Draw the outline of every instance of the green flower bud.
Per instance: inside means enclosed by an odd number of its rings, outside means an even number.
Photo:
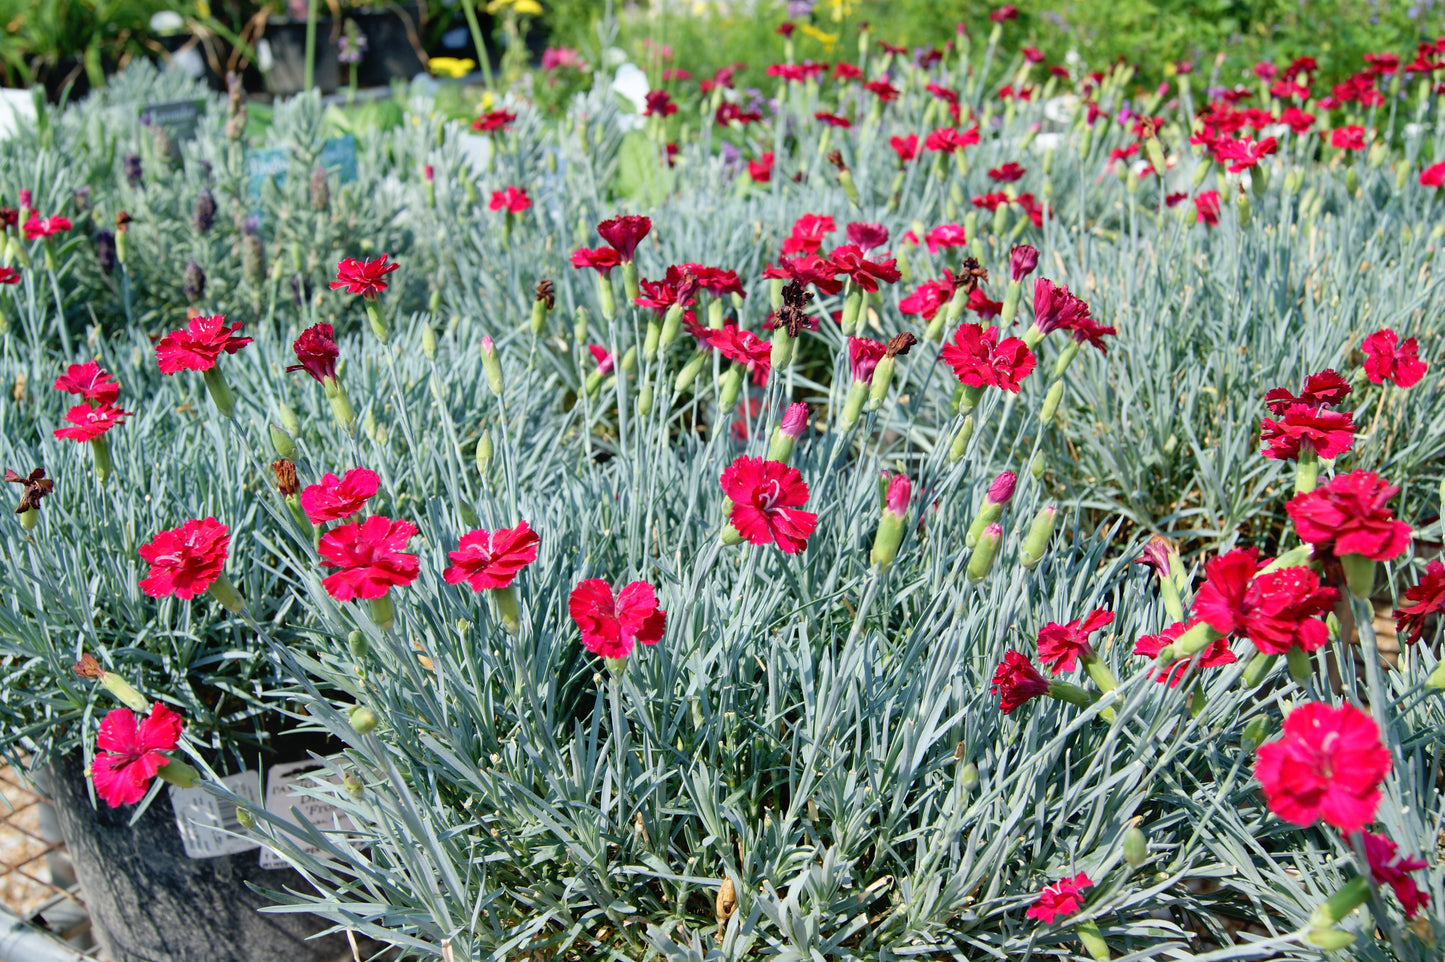
[[[358,775],[348,772],[343,779],[343,787],[348,796],[354,800],[359,801],[364,797],[364,786]]]
[[[274,424],[268,425],[270,442],[276,455],[280,458],[290,459],[294,453],[294,444],[291,437],[285,432]]]
[[[352,630],[348,636],[348,648],[353,658],[359,661],[364,660],[368,657],[370,650],[369,640],[361,630]]]
[[[1043,559],[1053,534],[1056,518],[1057,509],[1051,505],[1045,505],[1036,514],[1029,527],[1020,550],[1020,563],[1026,568],[1031,568]]]
[[[1057,380],[1052,383],[1048,391],[1040,412],[1040,423],[1049,424],[1054,418],[1064,390],[1064,384],[1062,380]]]
[[[707,353],[699,351],[689,360],[679,372],[674,382],[674,392],[679,394],[690,388],[709,358]]]
[[[1035,480],[1039,480],[1044,476],[1047,465],[1046,458],[1042,452],[1038,452],[1030,459],[1029,470],[1030,474]]]
[[[493,443],[489,433],[483,432],[477,442],[475,454],[475,462],[479,474],[485,478],[488,473],[488,469],[494,453]]]
[[[1148,842],[1143,832],[1136,826],[1132,826],[1126,831],[1123,842],[1123,852],[1126,862],[1133,868],[1140,868],[1148,859]]]
[[[974,424],[973,417],[965,417],[955,432],[950,446],[949,459],[951,464],[955,464],[964,457],[974,430]]]
[[[349,719],[350,725],[357,733],[365,735],[375,730],[379,721],[377,715],[369,708],[362,706],[357,706],[350,711]]]
[[[1255,715],[1245,724],[1242,735],[1242,742],[1247,751],[1252,751],[1266,740],[1269,728],[1269,719],[1263,715]]]
[[[157,772],[158,776],[168,783],[178,788],[186,789],[193,788],[198,784],[201,778],[200,773],[193,767],[182,760],[171,758]]]
[[[967,566],[967,575],[971,581],[976,582],[983,580],[989,574],[995,559],[1002,537],[1002,527],[996,523],[986,528],[974,549]]]
[[[432,361],[436,360],[438,348],[435,332],[429,323],[424,323],[422,331],[423,348],[425,356]]]
[[[499,398],[503,397],[504,385],[500,361],[491,338],[484,335],[480,342],[483,369],[486,381],[493,395]]]
[[[877,363],[869,389],[869,395],[865,410],[874,411],[880,408],[887,395],[894,372],[895,362],[894,357],[890,355],[884,355]]]
[[[255,818],[250,809],[242,806],[237,806],[235,810],[235,816],[238,823],[244,828],[249,830],[255,828]]]

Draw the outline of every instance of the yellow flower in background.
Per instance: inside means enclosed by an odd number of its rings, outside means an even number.
[[[491,90],[485,90],[480,99],[480,112],[488,112],[493,110],[497,102],[496,98]]]
[[[845,17],[850,15],[853,11],[854,4],[853,0],[829,0],[828,6],[834,22],[839,22]]]
[[[801,22],[797,26],[801,33],[820,42],[830,51],[839,39],[838,33],[827,33],[807,22]]]
[[[486,7],[487,12],[494,15],[505,8],[510,7],[517,15],[539,15],[543,13],[543,9],[538,0],[491,0]]]
[[[434,75],[456,79],[467,76],[476,68],[477,64],[475,60],[469,58],[431,57],[428,64],[430,72]]]

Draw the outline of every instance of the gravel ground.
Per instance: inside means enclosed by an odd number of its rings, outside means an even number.
[[[53,889],[26,876],[48,880],[49,872],[43,857],[47,847],[39,838],[41,834],[38,799],[8,765],[0,768],[0,793],[4,800],[0,805],[0,866],[0,903],[21,916],[27,915],[53,894]]]

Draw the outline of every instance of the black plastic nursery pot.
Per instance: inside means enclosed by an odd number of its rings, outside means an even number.
[[[247,883],[274,890],[301,885],[301,878],[290,868],[262,870],[257,850],[197,859],[187,857],[168,792],[164,787],[135,826],[129,824],[135,807],[92,807],[81,757],[73,754],[50,767],[48,788],[98,940],[113,962],[331,962],[352,956],[344,933],[309,938],[329,927],[326,921],[301,913],[259,913],[268,900],[249,888]]]
[[[425,69],[419,54],[418,13],[415,7],[405,8],[365,8],[347,12],[346,18],[354,21],[367,40],[367,49],[360,63],[356,65],[358,85],[364,87],[387,86],[394,80],[409,80]],[[301,92],[304,83],[306,22],[287,18],[269,18],[266,23],[264,38],[270,46],[271,66],[268,81],[271,92],[279,96],[289,96]],[[335,22],[332,18],[317,18],[315,44],[314,85],[325,93],[335,92],[342,84],[344,72],[337,58],[338,46],[333,33]]]
[[[426,69],[416,49],[421,37],[415,33],[418,23],[418,15],[415,7],[400,9],[373,9],[358,11],[350,15],[367,39],[368,48],[361,62],[356,66],[359,86],[369,87],[389,85],[394,79],[409,80]]]
[[[262,39],[269,45],[271,64],[267,80],[270,91],[278,96],[289,96],[301,92],[304,86],[307,26],[305,22],[286,18],[268,18]],[[329,19],[318,19],[316,26],[313,72],[313,84],[324,93],[333,92],[339,87],[340,66],[337,60],[337,45],[332,39],[333,20]]]

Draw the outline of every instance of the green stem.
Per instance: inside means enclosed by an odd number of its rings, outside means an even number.
[[[316,39],[318,0],[308,0],[306,20],[305,55],[303,78],[303,91],[309,92],[313,88],[314,80],[315,49]]]
[[[468,26],[477,54],[478,63],[484,75],[486,88],[491,90],[495,85],[488,56],[475,10],[474,0],[462,0],[463,9]]]

